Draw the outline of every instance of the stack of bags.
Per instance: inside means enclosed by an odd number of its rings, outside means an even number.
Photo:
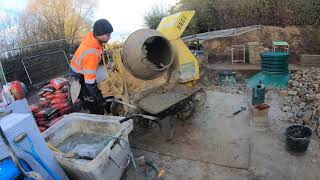
[[[38,94],[40,98],[39,103],[31,105],[30,108],[35,118],[41,132],[45,130],[60,120],[61,120],[63,115],[70,113],[71,109],[71,103],[69,94],[68,89],[69,89],[68,85],[68,81],[64,78],[58,78],[51,80],[49,84],[39,90]]]

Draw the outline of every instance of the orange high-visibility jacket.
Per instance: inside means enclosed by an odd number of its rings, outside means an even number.
[[[70,66],[73,71],[84,75],[84,79],[86,84],[94,84],[96,79],[96,74],[100,59],[101,58],[102,46],[94,37],[93,32],[89,32],[85,37],[83,37],[82,41],[79,47],[75,53],[71,61],[71,65]]]

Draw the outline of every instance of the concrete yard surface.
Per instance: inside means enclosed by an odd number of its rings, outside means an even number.
[[[191,118],[185,122],[177,121],[176,128],[176,133],[173,140],[169,141],[163,136],[158,128],[154,128],[147,131],[141,135],[131,137],[131,144],[136,157],[144,155],[148,159],[152,160],[158,167],[164,169],[166,173],[165,179],[173,180],[196,179],[194,180],[219,179],[289,179],[320,179],[320,144],[318,139],[311,140],[310,146],[306,154],[302,156],[295,156],[288,153],[285,149],[285,145],[280,132],[280,128],[288,125],[279,119],[286,117],[276,113],[278,108],[276,103],[271,104],[271,108],[269,112],[269,126],[262,129],[252,125],[251,120],[252,118],[248,110],[241,112],[233,117],[232,113],[238,110],[242,107],[247,107],[251,98],[246,95],[233,94],[211,91],[207,91],[207,101],[204,107],[197,109]],[[127,174],[127,179],[142,179],[144,178],[135,176],[131,168]]]

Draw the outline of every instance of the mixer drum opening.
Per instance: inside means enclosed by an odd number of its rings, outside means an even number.
[[[146,59],[143,59],[147,65],[151,68],[155,70],[163,70],[167,68],[171,65],[172,61],[172,53],[170,42],[166,39],[162,37],[158,36],[154,36],[156,37],[151,37],[146,40],[143,46],[143,50],[145,54]]]
[[[173,61],[174,55],[173,49],[171,43],[159,32],[155,30],[149,29],[140,29],[131,34],[127,39],[124,44],[122,51],[122,59],[124,66],[128,72],[136,78],[143,80],[151,80],[161,76],[165,71],[169,68]]]

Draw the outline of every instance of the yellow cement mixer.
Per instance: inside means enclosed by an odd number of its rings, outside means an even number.
[[[206,96],[204,91],[199,87],[195,86],[196,82],[200,77],[200,73],[198,61],[181,39],[180,37],[184,31],[194,15],[195,11],[183,11],[163,18],[156,30],[148,29],[141,29],[134,32],[127,38],[122,48],[112,52],[112,58],[116,66],[117,75],[107,78],[117,92],[117,96],[123,100],[117,103],[124,105],[126,113],[123,115],[128,115],[130,109],[138,109],[140,114],[161,119],[169,115],[176,115],[180,118],[185,118],[191,114],[195,107],[203,103]],[[166,80],[163,84],[149,89],[143,90],[133,96],[128,86],[128,82],[123,75],[128,72],[136,78],[145,81],[153,80],[161,76],[165,76]]]

